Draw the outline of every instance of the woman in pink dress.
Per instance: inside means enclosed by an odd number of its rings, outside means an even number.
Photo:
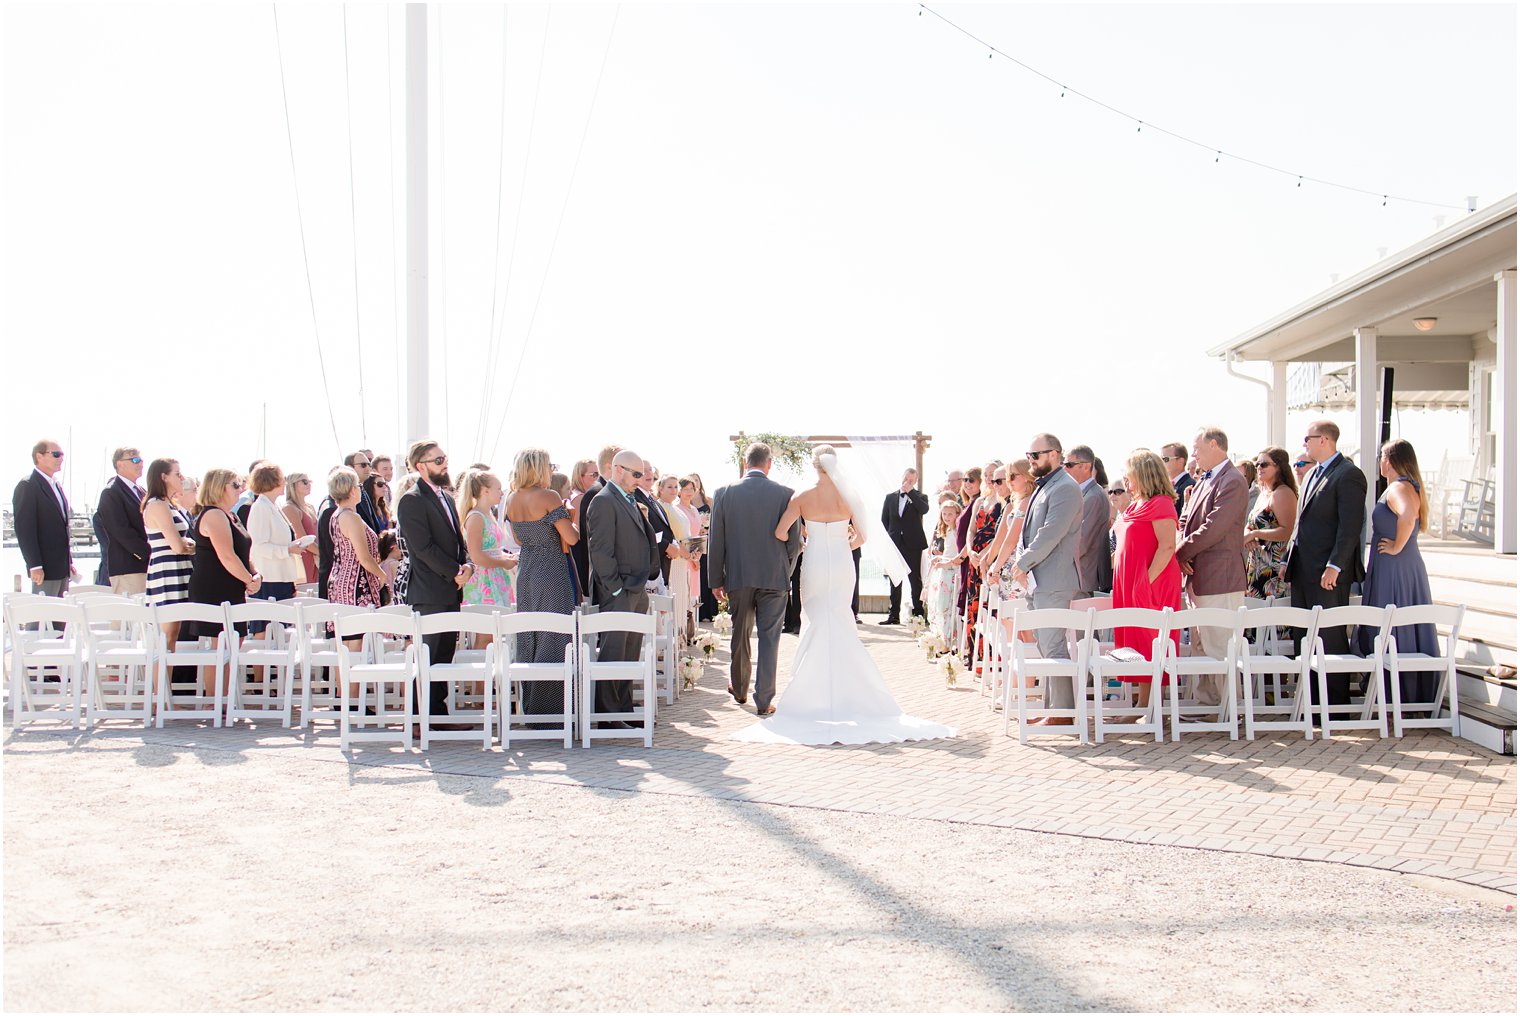
[[[1160,457],[1145,448],[1133,452],[1127,461],[1125,482],[1134,500],[1120,515],[1114,572],[1113,607],[1166,608],[1181,609],[1181,572],[1175,556],[1178,520],[1174,502],[1175,493]],[[1115,646],[1132,649],[1150,660],[1157,630],[1121,626],[1115,630]],[[1123,677],[1123,681],[1140,683],[1139,705],[1148,705],[1151,690],[1149,677]],[[1175,645],[1179,637],[1175,631],[1170,633]]]

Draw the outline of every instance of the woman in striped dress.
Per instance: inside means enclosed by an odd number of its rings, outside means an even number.
[[[149,543],[150,555],[146,580],[147,600],[152,605],[166,605],[188,601],[195,543],[187,535],[191,527],[190,517],[178,504],[184,492],[184,481],[177,459],[156,459],[149,466],[145,482],[146,495],[141,508]],[[171,646],[177,638],[179,623],[172,622],[164,624],[164,636]]]

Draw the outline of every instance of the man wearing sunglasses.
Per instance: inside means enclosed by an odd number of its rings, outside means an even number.
[[[114,593],[125,595],[145,594],[149,549],[142,513],[142,505],[145,495],[138,482],[144,473],[143,459],[137,448],[117,448],[112,458],[116,475],[102,489],[94,519],[96,530],[102,540],[102,553],[110,586]]]
[[[1188,468],[1188,449],[1178,442],[1162,445],[1160,456],[1175,490],[1174,506],[1180,519],[1184,507],[1186,491],[1195,484],[1195,480]]]
[[[44,438],[33,446],[34,471],[16,486],[13,496],[13,522],[17,540],[29,573],[34,594],[61,596],[67,591],[70,581],[78,576],[72,562],[69,529],[69,503],[57,478],[63,464],[64,452],[56,442]]]

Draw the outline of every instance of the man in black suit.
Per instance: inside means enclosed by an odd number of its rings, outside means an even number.
[[[1184,507],[1186,490],[1194,485],[1195,481],[1187,467],[1189,454],[1187,448],[1179,443],[1164,444],[1161,449],[1161,457],[1175,492],[1174,503],[1175,509],[1180,519]]]
[[[571,555],[576,567],[581,596],[588,598],[592,604],[599,604],[599,591],[593,577],[589,554],[589,537],[591,522],[589,508],[595,498],[609,482],[614,458],[621,449],[619,445],[609,444],[601,449],[597,456],[598,478],[582,495],[577,505],[580,540],[571,549]]]
[[[1322,420],[1309,424],[1304,441],[1305,452],[1316,464],[1304,479],[1295,528],[1287,550],[1283,574],[1290,585],[1290,604],[1295,607],[1331,607],[1348,605],[1353,583],[1361,581],[1366,573],[1361,553],[1368,481],[1360,469],[1337,451],[1339,428],[1333,421]],[[1350,703],[1350,674],[1331,674],[1326,678],[1330,705],[1345,705]],[[1320,635],[1327,653],[1344,654],[1350,651],[1346,628],[1338,626],[1321,629]],[[1297,632],[1300,654],[1309,648],[1302,644],[1305,632]],[[1311,683],[1312,700],[1318,705],[1318,685]]]
[[[34,470],[16,486],[13,496],[13,523],[18,543],[28,570],[33,593],[61,597],[77,574],[72,562],[69,527],[69,503],[56,476],[62,469],[64,453],[56,442],[44,438],[33,446]]]
[[[916,488],[918,477],[917,469],[911,468],[904,471],[899,490],[889,494],[884,498],[881,521],[891,540],[907,563],[909,576],[911,615],[923,618],[921,557],[928,545],[924,527],[924,520],[929,510],[928,496]],[[891,585],[888,617],[879,624],[886,625],[899,624],[902,589],[901,583]]]
[[[398,533],[407,546],[409,565],[406,601],[421,615],[459,611],[465,586],[473,572],[457,511],[446,489],[449,485],[448,458],[435,441],[423,439],[411,443],[407,458],[410,469],[420,477],[415,487],[397,501]],[[458,633],[441,633],[424,637],[433,664],[445,664],[453,661]],[[447,716],[447,683],[435,682],[429,687],[431,716]]]
[[[656,471],[649,461],[642,459],[641,466],[642,477],[637,481],[634,496],[637,502],[644,508],[644,512],[656,536],[656,548],[660,559],[659,578],[662,586],[668,590],[671,562],[678,554],[675,544],[674,532],[664,508],[655,494]]]
[[[646,613],[649,606],[648,582],[660,576],[661,562],[669,560],[657,550],[653,513],[638,502],[638,482],[648,473],[649,465],[628,449],[617,452],[610,465],[611,479],[581,513],[592,522],[589,554],[602,611]],[[607,633],[600,637],[598,661],[629,661],[639,659],[643,636],[629,633]],[[596,712],[633,712],[632,681],[600,681],[596,688]],[[627,726],[623,721],[608,721],[614,726]]]
[[[102,489],[95,518],[96,527],[103,537],[102,551],[105,557],[110,586],[114,593],[126,595],[146,593],[146,576],[149,560],[149,547],[141,509],[144,493],[138,483],[144,471],[143,458],[136,448],[118,448],[113,455],[113,464],[117,475]]]
[[[361,500],[355,510],[371,529],[378,534],[385,528],[376,507],[368,492],[362,488],[372,471],[372,460],[368,451],[360,450],[345,457],[344,464],[354,469],[359,478],[361,493]]]

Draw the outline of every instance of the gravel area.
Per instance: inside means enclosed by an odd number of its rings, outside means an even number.
[[[180,748],[119,738],[74,744],[59,738],[8,742],[4,755],[4,1003],[8,1010],[1231,1010],[1514,1011],[1516,998],[1516,925],[1509,895],[1365,869],[874,815],[590,789],[511,778],[479,778],[317,761],[293,753]]]

